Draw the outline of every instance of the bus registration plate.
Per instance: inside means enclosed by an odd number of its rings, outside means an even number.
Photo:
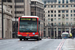
[[[29,38],[31,37],[27,37],[25,38]]]

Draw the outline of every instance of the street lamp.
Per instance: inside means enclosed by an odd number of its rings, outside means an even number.
[[[15,34],[14,35],[16,39],[17,33],[16,35],[17,31],[16,27],[17,29],[16,25],[17,21],[16,20],[16,0],[15,1]]]
[[[3,32],[4,34],[3,29],[3,0],[1,0],[2,2],[2,39],[3,37]]]

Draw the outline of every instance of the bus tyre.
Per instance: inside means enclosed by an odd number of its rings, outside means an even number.
[[[22,41],[22,39],[19,40]]]
[[[39,39],[42,40],[42,38]]]

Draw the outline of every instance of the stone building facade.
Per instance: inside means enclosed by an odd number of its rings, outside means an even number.
[[[3,38],[12,38],[12,19],[11,10],[8,6],[4,5],[3,6]],[[2,8],[1,7],[2,7],[0,3],[0,37],[1,39],[2,37]]]
[[[37,16],[41,19],[43,20],[44,16],[44,3],[42,1],[38,0],[31,0],[31,16]]]
[[[30,6],[31,0],[5,0],[2,2],[11,8],[12,16],[13,17],[12,20],[12,31],[13,37],[16,37],[17,35],[17,26],[14,25],[17,25],[18,22],[17,21],[18,17],[25,16],[30,16],[31,15]],[[15,21],[16,21],[16,22],[15,23]],[[15,32],[16,32],[16,33],[15,34]]]
[[[44,31],[45,29],[44,33],[45,37],[49,37],[53,38],[57,37],[57,38],[61,37],[61,33],[63,32],[67,32],[70,33],[71,31],[71,27],[75,25],[75,1],[73,0],[43,0],[43,1],[45,4],[44,8],[46,9],[44,9],[45,13],[45,19],[44,17],[45,21],[45,26]]]

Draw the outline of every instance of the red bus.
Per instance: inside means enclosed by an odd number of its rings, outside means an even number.
[[[43,26],[42,28],[43,24],[42,22],[41,24],[39,17],[35,16],[21,16],[23,17],[19,17],[18,20],[18,37],[20,40],[21,42],[22,39],[26,40],[30,39],[34,39],[41,40],[42,39],[43,31]]]

